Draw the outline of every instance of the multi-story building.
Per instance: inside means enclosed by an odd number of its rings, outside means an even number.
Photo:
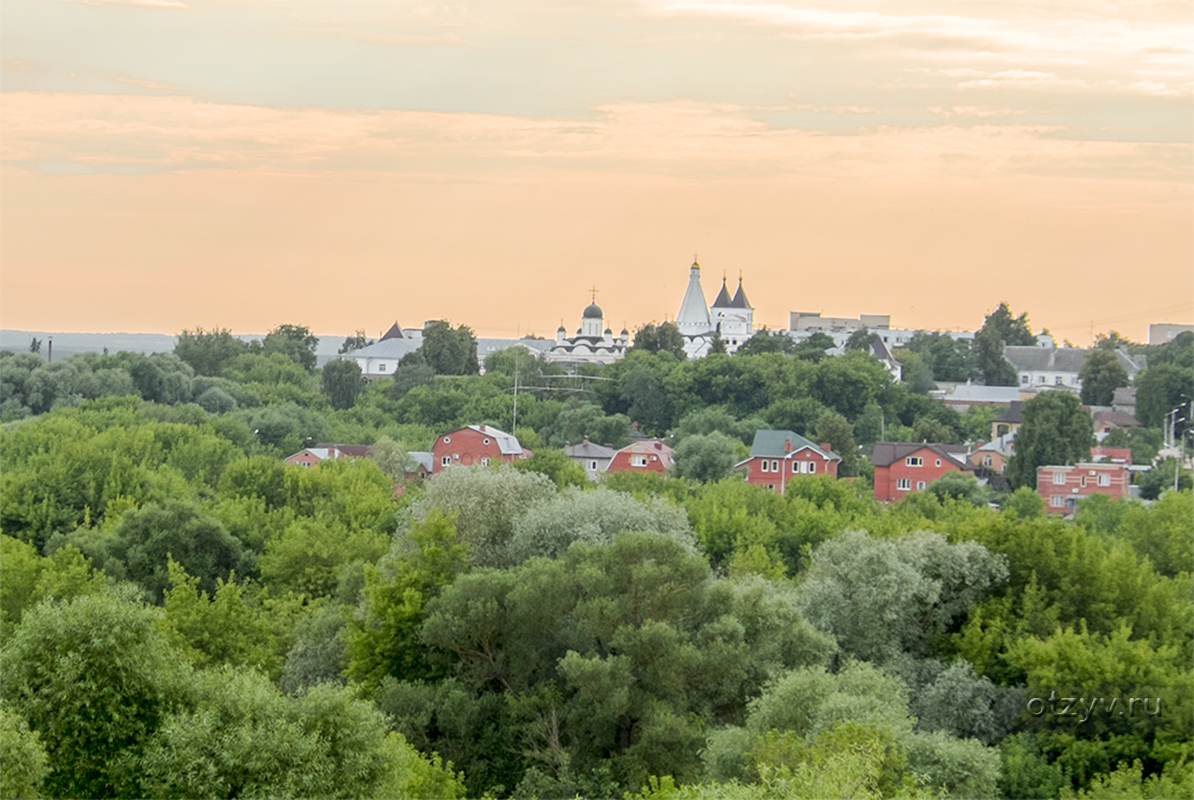
[[[906,443],[878,442],[870,459],[874,469],[874,498],[883,502],[897,501],[911,492],[924,490],[930,483],[948,472],[959,472],[971,469],[966,461],[966,450],[964,446],[933,443]]]
[[[672,463],[672,448],[658,439],[641,439],[615,452],[606,469],[607,472],[626,471],[645,471],[666,473]]]
[[[1110,462],[1085,462],[1070,466],[1041,466],[1037,472],[1037,493],[1044,501],[1048,512],[1070,514],[1074,513],[1078,501],[1095,494],[1105,494],[1115,499],[1127,496],[1129,492],[1130,474],[1127,464]]]
[[[523,448],[516,437],[487,425],[473,425],[438,436],[432,448],[432,470],[437,473],[449,467],[474,465],[487,466],[492,464],[509,463],[530,457],[531,452]]]
[[[746,483],[773,490],[781,494],[785,493],[789,483],[802,477],[826,474],[836,478],[841,456],[831,450],[828,444],[818,444],[789,430],[776,430],[766,429],[756,431],[749,458],[736,465],[735,469],[744,473]]]

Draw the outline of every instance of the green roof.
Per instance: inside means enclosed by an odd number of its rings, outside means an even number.
[[[750,457],[785,457],[788,453],[797,451],[804,448],[810,448],[816,453],[830,460],[841,461],[841,455],[825,450],[807,438],[788,430],[757,430],[750,452]]]

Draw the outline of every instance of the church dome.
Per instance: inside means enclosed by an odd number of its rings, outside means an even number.
[[[582,313],[582,317],[586,319],[592,319],[590,318],[601,319],[603,316],[602,309],[594,303],[592,303],[586,307]]]

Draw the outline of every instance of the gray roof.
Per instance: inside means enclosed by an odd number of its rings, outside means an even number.
[[[401,327],[395,322],[380,338],[381,340],[406,338],[402,332]]]
[[[1007,346],[1004,350],[1004,358],[1018,371],[1038,371],[1079,373],[1090,351],[1082,348],[1050,348],[1024,345],[1026,346]]]
[[[433,472],[433,453],[429,451],[411,451],[407,454],[415,461],[418,466],[422,466],[427,472]]]
[[[375,358],[398,359],[418,349],[421,343],[408,338],[387,338],[345,354],[344,358]]]
[[[1014,452],[1014,439],[1018,431],[1011,431],[978,448],[978,452],[992,452],[1011,457]]]
[[[733,308],[751,308],[744,291],[741,278],[740,277],[738,288],[735,295],[730,304]]]
[[[946,402],[967,403],[994,403],[1003,404],[1018,400],[1020,391],[1019,387],[986,386],[969,384],[959,384],[941,398]]]
[[[586,441],[576,444],[572,444],[565,446],[564,451],[565,455],[571,458],[602,459],[612,459],[616,452],[613,448],[603,446]]]
[[[934,443],[877,442],[870,460],[873,466],[888,466],[926,448],[949,460],[955,466],[965,468],[966,447],[961,445],[947,445]]]
[[[719,292],[712,305],[713,308],[722,307],[732,307],[732,301],[728,292],[725,278],[723,278],[723,284]]]
[[[1023,402],[1017,400],[1010,403],[1008,409],[998,416],[993,418],[992,422],[1023,423]]]
[[[603,314],[602,309],[593,302],[588,305],[582,312],[582,318],[602,318]]]
[[[502,455],[517,455],[524,452],[522,446],[515,437],[500,430],[486,425],[470,425],[468,429],[475,431],[494,440],[497,444]]]
[[[756,431],[750,452],[750,457],[784,457],[807,447],[828,460],[841,461],[841,456],[836,453],[825,450],[807,438],[788,430],[772,430],[764,429]]]

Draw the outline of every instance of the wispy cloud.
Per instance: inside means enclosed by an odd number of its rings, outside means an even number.
[[[132,6],[152,8],[166,8],[171,9],[186,8],[188,5],[180,0],[82,0],[82,4],[92,6]]]
[[[994,176],[1027,173],[1071,174],[1089,176],[1132,174],[1140,179],[1185,180],[1190,146],[1062,139],[1063,125],[943,125],[923,127],[871,126],[835,135],[772,126],[760,119],[760,110],[747,106],[687,101],[652,103],[621,102],[599,106],[585,119],[394,110],[341,112],[316,108],[295,109],[203,103],[177,96],[9,93],[5,95],[0,156],[7,165],[38,171],[41,165],[71,163],[102,171],[164,171],[222,168],[302,172],[346,169],[390,173],[434,171],[466,179],[496,171],[509,174],[540,166],[637,174],[833,177],[860,175]],[[962,106],[935,112],[949,116],[989,118],[1012,111]]]

